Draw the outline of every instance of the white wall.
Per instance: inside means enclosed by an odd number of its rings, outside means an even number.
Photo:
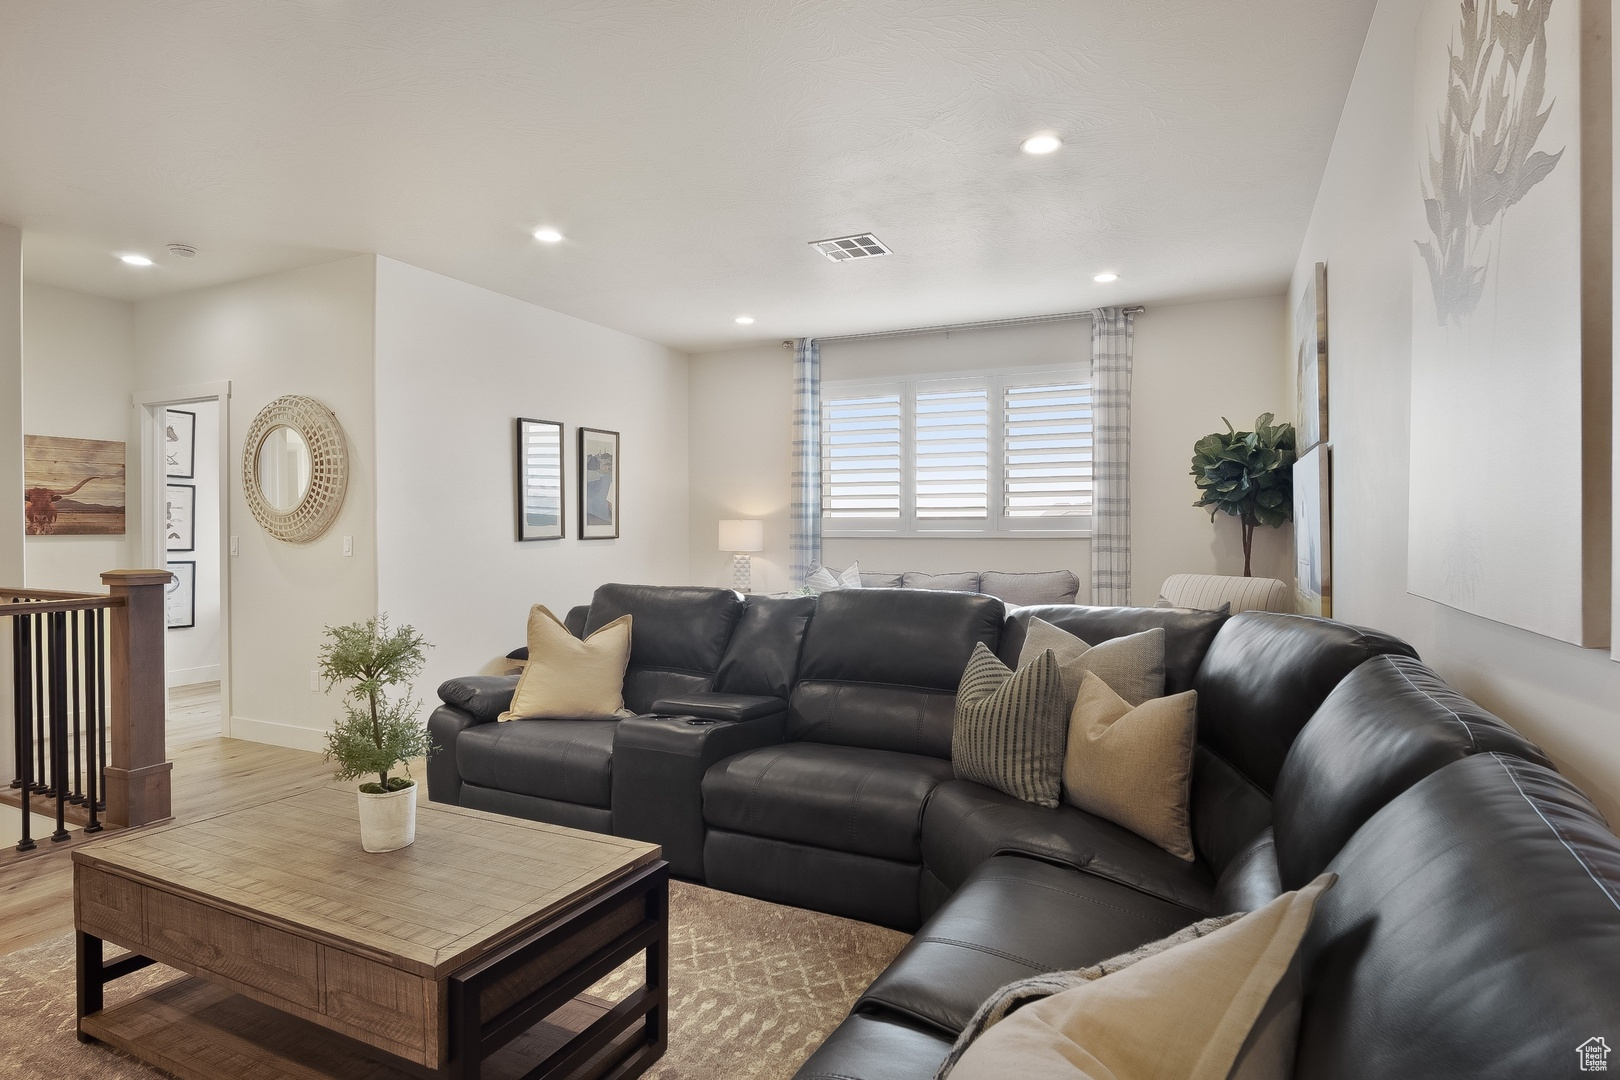
[[[1376,627],[1404,636],[1452,684],[1538,741],[1614,822],[1620,822],[1620,672],[1605,651],[1584,650],[1442,606],[1406,593],[1407,567],[1412,238],[1407,227],[1419,166],[1412,147],[1414,38],[1420,7],[1401,0],[1381,0],[1372,23],[1294,276],[1292,299],[1296,304],[1314,262],[1328,263],[1331,432],[1334,458],[1334,616]],[[1535,578],[1536,567],[1494,567],[1491,572]],[[1503,512],[1525,512],[1512,503]]]
[[[789,517],[792,466],[791,457],[792,352],[774,345],[692,356],[690,366],[690,530],[691,578],[702,585],[729,586],[732,580],[731,555],[718,550],[717,522],[727,519],[763,519],[766,550],[752,556],[752,590],[763,594],[790,590]]]
[[[195,544],[192,552],[170,552],[169,559],[195,562],[195,626],[167,630],[165,655],[168,683],[172,686],[219,681],[221,656],[221,592],[219,486],[219,406],[215,399],[175,406],[196,414],[195,432],[196,454],[193,478],[171,482],[195,486]]]
[[[1154,306],[1137,319],[1133,369],[1132,450],[1132,529],[1133,601],[1139,604],[1153,604],[1164,579],[1175,573],[1242,574],[1241,527],[1236,519],[1222,514],[1212,525],[1207,511],[1192,506],[1199,496],[1190,471],[1194,443],[1206,434],[1224,430],[1223,416],[1240,430],[1252,430],[1256,417],[1268,411],[1287,421],[1293,411],[1276,359],[1287,352],[1287,320],[1284,296],[1207,303]],[[1292,526],[1255,530],[1252,574],[1293,582]]]
[[[139,499],[140,486],[133,465],[138,450],[131,401],[134,384],[133,304],[29,282],[23,290],[23,427],[27,434],[119,441],[126,444],[126,508]],[[134,516],[126,513],[126,533],[120,536],[56,535],[26,537],[26,582],[30,587],[76,591],[102,591],[101,572],[134,565]]]
[[[134,311],[138,393],[229,380],[233,389],[227,421],[233,458],[224,467],[236,471],[243,437],[259,409],[281,394],[301,394],[317,398],[335,413],[347,436],[350,471],[346,502],[328,534],[308,545],[287,544],[269,537],[253,520],[238,482],[232,484],[228,517],[230,532],[240,537],[240,556],[231,559],[231,713],[228,732],[237,737],[311,749],[319,748],[339,702],[308,689],[324,627],[369,618],[376,610],[373,342],[374,256],[362,257],[144,301]],[[342,556],[344,535],[354,537],[354,557]]]
[[[1151,604],[1163,579],[1175,572],[1242,573],[1241,548],[1235,521],[1224,518],[1214,526],[1193,505],[1197,493],[1188,471],[1195,439],[1220,428],[1223,414],[1243,428],[1263,411],[1282,413],[1286,395],[1277,359],[1286,335],[1284,299],[1280,297],[1156,307],[1137,319],[1133,392],[1133,549],[1135,601]],[[693,356],[691,365],[692,575],[703,584],[728,584],[731,558],[717,549],[716,522],[727,517],[760,517],[766,521],[766,551],[753,557],[755,591],[779,591],[788,587],[788,506],[791,472],[792,353],[775,345]],[[1046,365],[1075,361],[1089,365],[1089,322],[1073,322],[824,345],[823,380]],[[1071,538],[861,538],[824,538],[824,561],[839,568],[855,560],[873,571],[1042,570],[1068,567],[1082,579],[1082,601],[1089,591],[1090,541]],[[1257,540],[1254,573],[1291,579],[1290,533],[1265,530]]]
[[[688,579],[687,359],[673,350],[405,264],[382,258],[377,260],[376,351],[378,594],[381,608],[397,622],[413,624],[435,645],[418,691],[430,701],[438,681],[496,666],[504,653],[523,642],[528,606],[541,602],[561,616],[605,581],[680,584]],[[564,422],[567,539],[523,542],[516,541],[515,420],[520,416]],[[582,425],[621,432],[621,534],[618,540],[577,540],[577,427]]]

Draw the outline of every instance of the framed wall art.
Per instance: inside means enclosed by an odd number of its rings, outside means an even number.
[[[171,552],[190,552],[195,550],[195,520],[196,484],[170,484],[166,486],[165,507],[165,537],[166,549]]]
[[[1301,454],[1329,438],[1328,373],[1327,267],[1325,263],[1316,263],[1295,317],[1297,376],[1297,451]]]
[[[165,459],[166,475],[171,478],[190,479],[195,476],[195,445],[196,415],[194,411],[167,409],[165,416]]]
[[[1331,446],[1319,443],[1296,461],[1293,467],[1293,500],[1295,560],[1295,605],[1297,613],[1332,617]]]
[[[1425,0],[1418,6],[1411,151],[1417,168],[1407,182],[1412,302],[1408,591],[1449,607],[1583,647],[1607,647],[1610,642],[1610,508],[1612,184],[1608,5],[1568,0]]]
[[[195,626],[195,592],[196,562],[192,560],[168,561],[166,567],[173,576],[166,587],[165,600],[165,624],[167,629],[191,628]]]
[[[581,427],[579,431],[578,467],[579,471],[579,539],[609,539],[619,537],[619,511],[621,468],[619,433]]]
[[[126,532],[125,446],[123,442],[64,437],[24,435],[25,534],[32,536],[59,535],[122,535]]]
[[[565,537],[563,443],[564,427],[562,423],[521,417],[516,420],[517,470],[517,513],[519,541],[561,539]]]

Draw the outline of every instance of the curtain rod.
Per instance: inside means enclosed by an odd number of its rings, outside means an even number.
[[[1047,323],[1092,318],[1092,310],[955,324],[951,324],[858,334],[829,336],[814,339],[819,343],[836,342],[846,342],[891,337],[939,333]],[[1125,314],[1142,314],[1146,309],[1140,305],[1122,309]],[[792,341],[784,341],[784,346],[791,347]]]

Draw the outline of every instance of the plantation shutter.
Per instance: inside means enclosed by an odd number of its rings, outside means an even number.
[[[1003,443],[1004,515],[1009,519],[1084,516],[1092,514],[1093,414],[1091,388],[1082,382],[1070,382],[1006,386],[1004,393]]]
[[[987,519],[990,511],[989,489],[990,463],[990,399],[986,384],[982,381],[918,387],[914,398],[914,471],[915,512],[918,519]]]
[[[897,389],[868,389],[851,396],[824,399],[822,414],[822,517],[847,523],[864,519],[899,520],[902,511],[903,433],[902,393]]]

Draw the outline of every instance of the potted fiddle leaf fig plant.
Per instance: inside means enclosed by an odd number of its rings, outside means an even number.
[[[1223,416],[1228,431],[1214,433],[1199,439],[1195,445],[1191,471],[1201,495],[1195,506],[1210,509],[1212,522],[1220,512],[1239,518],[1241,524],[1245,577],[1250,576],[1254,529],[1259,526],[1279,527],[1293,517],[1292,467],[1296,459],[1296,436],[1293,424],[1274,424],[1272,412],[1258,416],[1253,431],[1235,431]]]
[[[394,851],[414,843],[417,786],[408,773],[408,762],[435,749],[424,725],[417,720],[421,705],[411,693],[409,682],[421,671],[429,644],[411,625],[390,628],[386,614],[368,620],[324,630],[327,638],[319,653],[319,672],[328,690],[345,683],[343,714],[327,737],[326,758],[337,763],[336,779],[346,781],[374,775],[376,779],[358,786],[362,848],[368,852]],[[396,766],[403,766],[405,775],[396,774]]]

